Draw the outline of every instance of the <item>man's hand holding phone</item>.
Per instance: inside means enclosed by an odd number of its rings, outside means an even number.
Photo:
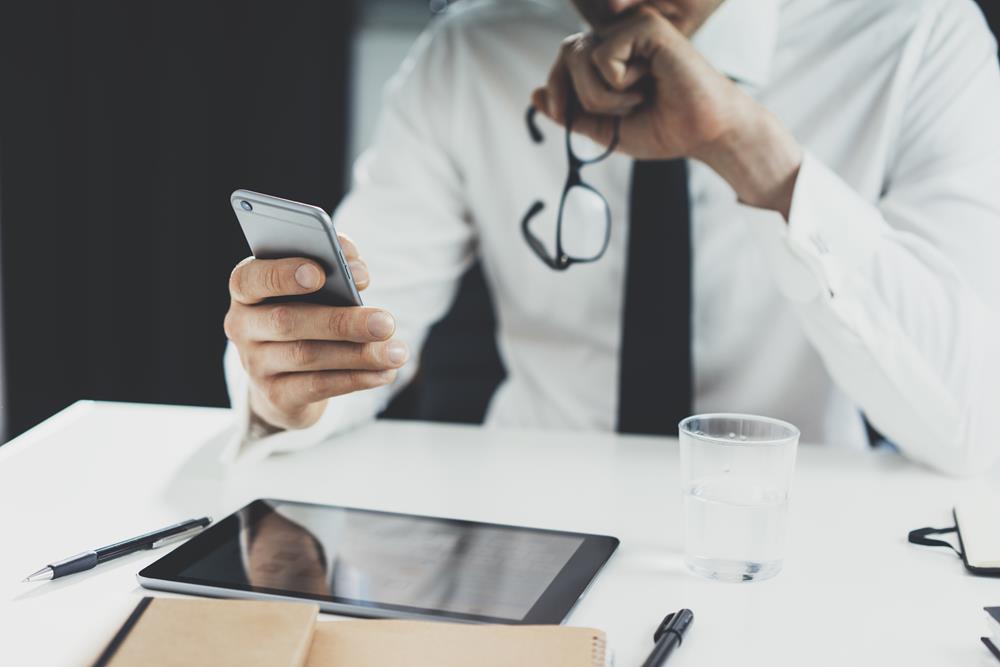
[[[269,298],[305,295],[316,291],[324,284],[325,276],[320,266],[311,260],[299,258],[264,260],[249,257],[236,266],[230,277],[231,304],[224,323],[226,335],[236,346],[242,364],[250,377],[250,406],[257,416],[274,426],[287,429],[308,427],[317,421],[325,409],[328,398],[391,383],[409,355],[406,344],[394,339],[395,321],[391,314],[378,308],[350,306],[337,307],[291,301],[273,302]],[[365,289],[369,283],[368,270],[354,243],[347,236],[337,235],[359,291]]]

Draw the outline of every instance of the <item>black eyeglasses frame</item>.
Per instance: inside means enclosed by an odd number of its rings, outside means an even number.
[[[620,121],[619,117],[614,117],[613,134],[612,139],[605,151],[594,158],[584,159],[577,156],[572,147],[572,128],[576,110],[576,101],[572,99],[568,106],[565,127],[565,143],[568,166],[568,173],[561,195],[556,224],[555,255],[550,255],[543,242],[530,230],[530,223],[545,207],[543,200],[536,200],[521,220],[522,233],[528,245],[541,260],[553,270],[565,270],[574,264],[595,262],[603,256],[609,244],[611,227],[611,214],[610,207],[605,197],[594,187],[582,179],[581,171],[584,167],[604,160],[616,150],[619,141]],[[570,256],[564,251],[562,241],[563,215],[567,198],[572,188],[582,188],[598,196],[603,203],[605,215],[605,230],[603,242],[599,251],[592,257],[578,257]],[[529,106],[525,118],[530,136],[535,143],[541,143],[544,138],[535,121],[537,110],[534,106]]]

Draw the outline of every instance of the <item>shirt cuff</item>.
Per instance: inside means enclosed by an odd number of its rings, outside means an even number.
[[[337,434],[367,421],[367,417],[351,418],[350,411],[343,410],[338,399],[333,399],[329,403],[317,423],[307,428],[290,430],[282,430],[263,436],[252,427],[253,417],[248,406],[238,409],[234,407],[234,417],[237,422],[237,430],[223,450],[219,460],[226,464],[242,464],[260,461],[274,454],[298,451],[311,447]],[[245,398],[243,404],[249,404]]]
[[[779,289],[790,300],[803,303],[819,298],[835,299],[844,286],[846,273],[867,273],[886,225],[877,207],[865,199],[815,157],[806,152],[796,180],[787,224],[778,212],[742,205],[744,216],[750,219],[752,226],[766,253]]]
[[[264,429],[254,428],[254,419],[249,404],[249,382],[241,364],[235,346],[228,344],[225,354],[224,364],[235,429],[220,455],[220,461],[225,464],[243,464],[262,460],[273,454],[302,450],[315,445],[337,434],[370,421],[377,412],[378,401],[375,390],[351,394],[331,399],[317,423],[305,429],[281,430],[266,435]]]

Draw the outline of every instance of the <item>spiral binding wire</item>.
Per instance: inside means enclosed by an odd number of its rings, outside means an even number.
[[[592,638],[592,664],[596,667],[605,667],[606,661],[607,642],[605,636],[594,635]]]

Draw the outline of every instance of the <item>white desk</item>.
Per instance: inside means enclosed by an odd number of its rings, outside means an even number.
[[[977,638],[985,628],[983,605],[1000,604],[1000,581],[968,576],[953,553],[907,545],[907,530],[926,525],[948,525],[950,505],[969,483],[944,478],[889,454],[802,445],[791,500],[791,537],[785,570],[775,580],[752,584],[728,584],[699,579],[682,567],[676,440],[558,432],[510,431],[384,421],[309,450],[236,470],[225,470],[215,462],[229,415],[223,410],[80,402],[0,449],[0,665],[81,665],[92,659],[145,591],[137,586],[134,573],[166,551],[139,553],[79,575],[49,583],[21,584],[20,578],[51,560],[200,514],[221,517],[254,498],[267,496],[617,535],[623,544],[567,622],[606,629],[619,667],[639,666],[651,644],[651,633],[664,614],[686,605],[697,617],[685,643],[668,662],[672,666],[773,665],[995,665]]]

